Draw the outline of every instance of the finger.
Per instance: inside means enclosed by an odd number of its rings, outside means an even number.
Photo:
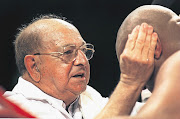
[[[148,27],[146,39],[144,45],[142,53],[143,59],[146,60],[148,59],[148,55],[149,49],[151,45],[151,40],[153,31],[153,27],[149,25]]]
[[[147,31],[147,27],[148,27],[147,23],[142,23],[139,31],[138,37],[135,44],[135,51],[137,54],[141,54],[142,53],[142,49],[143,49],[146,36]]]
[[[126,45],[126,47],[124,48],[128,49],[133,50],[135,42],[138,36],[140,26],[138,24],[132,31],[132,33],[128,35],[128,39]]]
[[[152,35],[151,45],[149,49],[148,59],[150,60],[154,60],[155,48],[157,44],[157,40],[158,36],[157,33],[154,32]]]

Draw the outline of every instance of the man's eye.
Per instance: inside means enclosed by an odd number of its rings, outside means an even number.
[[[68,50],[63,53],[64,55],[68,55],[73,53],[73,50]]]

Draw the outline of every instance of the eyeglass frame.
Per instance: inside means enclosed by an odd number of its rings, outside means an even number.
[[[92,59],[93,56],[95,51],[94,46],[94,45],[90,43],[86,43],[82,45],[77,48],[76,47],[76,52],[75,52],[76,54],[79,49],[80,50],[81,50],[86,57],[87,61],[88,60]],[[51,52],[49,53],[35,53],[32,55],[50,55],[54,57],[57,57],[63,60],[65,60],[63,58],[59,57],[59,56],[63,56],[65,52],[61,53],[63,52]],[[85,51],[84,53],[80,48],[85,45],[91,45],[92,47],[93,48],[87,48],[86,46],[86,52],[87,50],[88,49],[92,51],[92,54],[90,58],[87,58],[86,53],[85,55]],[[75,56],[72,61],[68,61],[70,62],[74,61],[76,59],[77,55],[77,54]],[[53,54],[58,54],[60,55],[58,56],[54,56]],[[67,45],[69,46],[73,46],[78,47],[75,45]],[[63,49],[64,51],[65,47],[66,47],[68,46],[64,46]]]

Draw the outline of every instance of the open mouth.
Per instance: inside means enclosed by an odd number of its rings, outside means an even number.
[[[82,74],[77,74],[71,77],[79,78],[83,78],[85,76],[84,73],[80,73]]]

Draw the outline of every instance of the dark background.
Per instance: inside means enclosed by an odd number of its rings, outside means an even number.
[[[19,75],[15,62],[14,55],[14,50],[13,43],[14,39],[19,27],[23,24],[29,23],[34,17],[41,14],[45,14],[52,13],[57,15],[61,15],[65,17],[73,23],[79,30],[81,34],[85,41],[94,44],[96,51],[94,57],[90,62],[91,66],[91,77],[89,85],[93,86],[96,89],[104,96],[109,96],[114,89],[116,85],[119,80],[119,65],[116,57],[115,46],[116,36],[118,29],[125,18],[131,11],[138,7],[142,5],[152,4],[159,4],[170,8],[179,15],[180,13],[180,0],[1,0],[0,9],[0,19],[1,39],[2,43],[1,48],[1,56],[2,76],[0,80],[0,85],[4,87],[7,90],[11,90],[17,82]],[[3,45],[6,40],[8,44],[7,49]],[[8,60],[3,58],[8,55]],[[7,64],[5,67],[5,61]]]

